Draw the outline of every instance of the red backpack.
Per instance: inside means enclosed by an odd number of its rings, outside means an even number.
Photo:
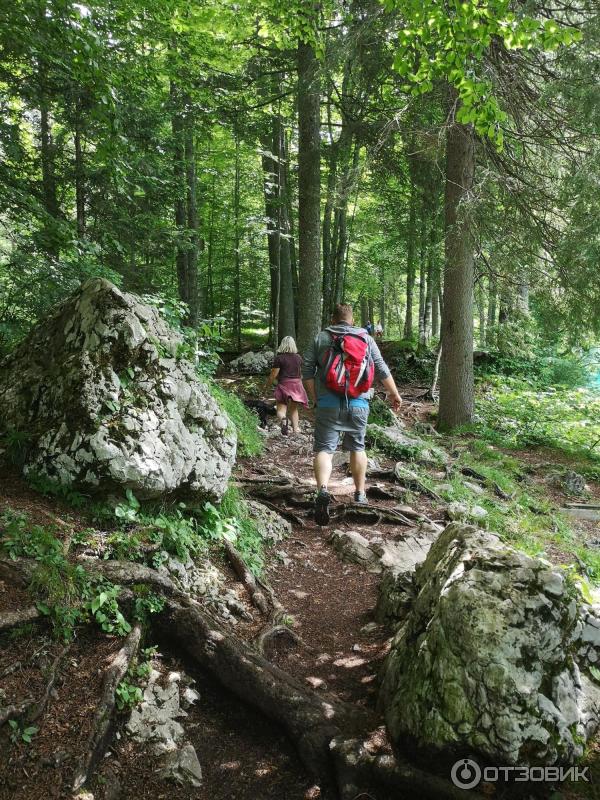
[[[332,338],[332,344],[328,351],[325,369],[325,384],[329,391],[351,398],[356,398],[370,389],[373,383],[374,375],[374,364],[369,354],[369,343],[367,334],[349,333],[339,335],[328,330]]]

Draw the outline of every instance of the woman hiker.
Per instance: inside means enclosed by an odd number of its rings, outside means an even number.
[[[296,344],[292,336],[286,336],[282,340],[276,354],[270,374],[264,386],[264,391],[267,392],[271,385],[277,380],[275,395],[277,406],[277,416],[281,423],[281,431],[285,436],[288,432],[288,416],[292,423],[292,429],[294,433],[300,433],[298,405],[308,406],[308,398],[301,378],[302,358],[298,353]]]

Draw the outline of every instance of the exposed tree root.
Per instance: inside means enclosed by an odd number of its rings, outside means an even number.
[[[386,797],[415,798],[423,800],[484,800],[483,796],[477,792],[460,790],[443,778],[421,770],[389,753],[377,751],[370,742],[359,739],[349,739],[337,738],[331,742],[331,752],[337,771],[340,800],[354,800],[364,796],[360,791],[366,787],[378,792],[384,792]]]
[[[0,710],[0,727],[11,719],[21,719],[27,724],[31,724],[41,717],[45,710],[56,682],[61,665],[71,646],[67,645],[60,649],[48,671],[47,682],[42,695],[38,700],[32,699],[28,699],[17,705],[13,705]]]
[[[304,687],[300,682],[268,661],[248,645],[234,637],[206,612],[195,606],[184,607],[169,599],[164,613],[155,618],[154,624],[164,636],[174,639],[200,666],[208,671],[225,687],[245,702],[249,702],[285,729],[296,746],[307,769],[313,776],[333,788],[336,782],[329,751],[331,741],[346,730],[355,732],[369,730],[374,723],[373,718],[363,710],[327,699]]]
[[[277,637],[286,637],[310,652],[314,652],[313,648],[306,644],[300,636],[287,625],[281,624],[268,627],[261,632],[255,640],[255,644],[258,651],[261,655],[265,656],[268,645]]]
[[[151,568],[133,563],[80,558],[79,562],[90,573],[100,574],[124,586],[141,583],[152,586],[165,597],[165,609],[153,618],[153,626],[163,637],[172,640],[224,687],[280,725],[294,743],[307,770],[320,784],[324,798],[346,800],[357,797],[371,789],[384,792],[384,796],[402,796],[455,800],[468,797],[448,782],[403,763],[387,752],[374,752],[369,746],[381,722],[370,712],[315,692],[265,658],[261,652],[276,636],[285,635],[304,645],[294,632],[278,622],[285,611],[268,585],[261,582],[273,605],[273,621],[259,636],[258,647],[241,640],[201,605],[177,589],[172,581]],[[106,748],[114,721],[116,703],[115,692],[137,653],[141,636],[140,626],[136,624],[106,671],[101,698],[84,754],[76,765],[73,790],[77,791],[88,781]],[[30,701],[0,711],[0,722],[26,714],[25,719],[34,719],[41,714],[53,687],[64,649],[56,660],[43,698],[37,704]],[[25,558],[10,563],[12,578],[27,582],[35,563]],[[393,515],[395,522],[398,515],[386,509],[380,509]],[[469,792],[469,800],[477,797]]]
[[[11,705],[4,708],[0,708],[0,728],[8,721],[12,719],[16,719],[22,717],[23,715],[32,704],[34,702],[31,698],[26,700],[16,705]]]
[[[223,543],[229,560],[237,576],[246,589],[254,606],[265,616],[269,611],[268,603],[264,595],[260,590],[257,585],[256,579],[232,543],[224,538]]]
[[[42,615],[35,606],[33,606],[28,608],[10,612],[6,612],[0,613],[0,632],[6,631],[21,625],[41,620],[43,615]]]
[[[135,625],[127,637],[121,649],[112,660],[105,674],[103,685],[102,695],[95,716],[92,731],[87,743],[84,755],[80,758],[76,768],[72,791],[77,792],[91,776],[96,765],[103,756],[110,737],[116,708],[115,692],[119,684],[126,674],[137,653],[141,637],[141,625]]]
[[[361,522],[368,523],[379,523],[384,522],[392,524],[413,527],[415,521],[409,519],[401,512],[379,506],[348,503],[337,503],[330,507],[331,521],[336,521],[344,518],[355,519]]]
[[[313,486],[302,486],[285,479],[278,479],[278,481],[262,479],[246,479],[246,481],[239,481],[237,482],[244,490],[247,495],[262,502],[264,499],[269,500],[284,500],[295,506],[302,507],[313,507],[315,491]]]
[[[50,668],[47,682],[44,693],[40,700],[30,705],[25,716],[27,723],[31,724],[41,717],[45,710],[54,687],[59,673],[60,667],[65,657],[70,649],[70,645],[64,645],[55,658]]]
[[[170,599],[163,613],[154,619],[155,626],[163,636],[172,639],[188,653],[200,667],[212,674],[223,686],[282,726],[294,743],[307,770],[320,784],[326,797],[348,800],[359,795],[361,787],[380,787],[393,796],[423,797],[438,800],[466,798],[467,794],[456,790],[449,782],[398,762],[393,755],[372,755],[362,739],[377,730],[377,721],[369,712],[320,695],[302,685],[294,678],[268,661],[245,643],[235,638],[205,611],[196,606],[185,607]]]

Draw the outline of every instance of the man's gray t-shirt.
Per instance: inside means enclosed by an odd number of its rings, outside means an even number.
[[[324,370],[328,351],[332,343],[332,335],[358,334],[366,337],[369,345],[369,356],[374,363],[375,375],[380,381],[390,376],[390,371],[381,354],[378,346],[372,337],[366,334],[365,329],[343,324],[338,324],[330,326],[318,334],[304,354],[302,373],[303,380],[315,378],[315,387],[317,399],[317,405],[333,405],[333,400],[339,402],[340,396],[326,389]],[[372,392],[370,391],[361,395],[357,400],[365,402],[371,397]]]

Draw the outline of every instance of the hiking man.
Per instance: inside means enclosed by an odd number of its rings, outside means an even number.
[[[329,522],[329,504],[331,499],[328,489],[332,468],[332,458],[343,433],[343,449],[350,452],[350,467],[355,485],[354,502],[367,504],[365,489],[367,462],[365,439],[372,385],[374,376],[383,382],[392,409],[398,410],[402,402],[393,378],[373,338],[360,328],[354,326],[352,307],[346,304],[337,304],[330,326],[319,333],[304,355],[302,374],[309,399],[317,407],[314,435],[314,472],[318,490],[315,505],[315,521],[323,527]]]

